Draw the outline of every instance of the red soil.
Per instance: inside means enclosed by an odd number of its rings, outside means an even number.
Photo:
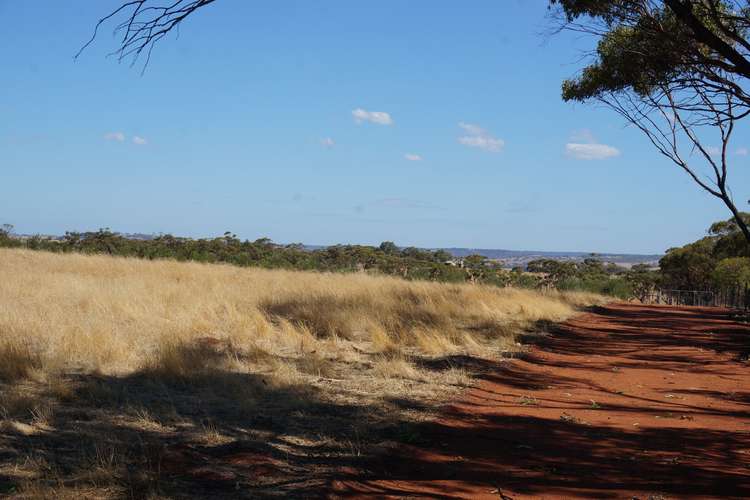
[[[398,456],[387,457],[372,466],[367,476],[333,481],[331,498],[386,498],[411,497],[432,498],[620,498],[661,499],[750,497],[750,365],[746,359],[750,348],[750,326],[732,320],[728,311],[703,308],[679,308],[618,304],[579,316],[535,341],[527,357],[494,365],[478,386],[468,391],[460,401],[447,407],[444,416],[423,429],[424,445],[400,447]]]

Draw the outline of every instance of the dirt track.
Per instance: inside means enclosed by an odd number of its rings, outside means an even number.
[[[467,392],[462,400],[447,407],[443,418],[424,429],[419,445],[402,448],[399,455],[374,463],[369,476],[333,481],[333,498],[544,498],[625,498],[658,499],[750,497],[750,365],[747,360],[750,343],[750,326],[732,321],[727,312],[714,309],[657,307],[620,304],[582,315],[542,337],[530,340],[534,344],[526,357],[491,367],[481,384]]]

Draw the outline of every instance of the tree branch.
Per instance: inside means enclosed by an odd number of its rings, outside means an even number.
[[[680,0],[664,0],[664,2],[680,20],[682,20],[693,32],[697,40],[714,50],[734,65],[734,71],[739,74],[750,79],[750,62],[739,52],[705,26],[693,11],[693,4],[689,1],[685,2]]]
[[[170,4],[162,6],[147,5],[150,0],[132,0],[124,3],[118,8],[100,19],[95,26],[92,36],[80,49],[73,58],[77,59],[83,51],[93,43],[97,36],[100,27],[105,23],[125,11],[131,9],[125,20],[115,27],[114,34],[122,34],[119,48],[107,55],[116,55],[119,63],[127,58],[132,57],[131,66],[135,64],[141,55],[145,53],[146,60],[142,72],[147,68],[155,44],[184,21],[189,16],[199,9],[212,3],[216,0],[175,0]]]

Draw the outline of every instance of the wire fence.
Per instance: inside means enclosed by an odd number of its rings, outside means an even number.
[[[647,294],[642,301],[651,304],[661,304],[681,306],[723,307],[746,310],[750,309],[750,286],[746,286],[716,290],[689,290],[667,289],[657,289]]]

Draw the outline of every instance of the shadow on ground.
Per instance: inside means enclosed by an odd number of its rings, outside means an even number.
[[[399,453],[369,464],[369,474],[356,478],[340,477],[332,483],[333,497],[506,498],[526,497],[647,498],[750,498],[750,394],[747,390],[750,365],[737,356],[748,349],[750,330],[749,325],[732,321],[728,311],[693,308],[674,309],[627,305],[614,305],[585,314],[543,335],[533,335],[525,339],[534,346],[523,359],[484,368],[484,382],[448,408],[441,419],[412,430],[417,438],[415,444],[401,447]],[[462,360],[431,361],[436,370]]]
[[[384,406],[340,404],[326,399],[322,391],[308,384],[281,384],[261,375],[239,373],[218,369],[205,369],[189,375],[169,376],[158,371],[147,370],[127,376],[69,375],[65,383],[71,393],[54,395],[30,386],[0,427],[0,495],[48,498],[100,497],[123,498],[169,497],[190,498],[223,498],[294,497],[307,498],[323,494],[327,482],[336,474],[357,469],[368,456],[379,455],[391,440],[408,442],[410,424]],[[405,400],[389,404],[418,407],[415,401]],[[211,359],[202,347],[201,359]]]
[[[653,498],[750,497],[750,395],[745,384],[750,371],[741,358],[750,337],[749,326],[728,320],[725,311],[612,306],[587,314],[557,328],[545,324],[548,334],[526,336],[533,349],[518,359],[495,362],[463,356],[416,360],[420,368],[437,372],[458,368],[481,374],[482,383],[460,400],[447,406],[441,419],[431,422],[406,421],[398,410],[425,410],[423,401],[394,397],[380,406],[347,404],[326,399],[313,385],[278,384],[261,375],[212,370],[172,378],[148,370],[128,376],[69,375],[70,394],[56,394],[50,412],[38,410],[54,397],[42,391],[30,392],[18,412],[43,423],[0,427],[0,496],[18,494],[41,497],[188,498],[282,498],[415,496],[432,498],[540,496],[619,498],[626,492],[645,492]],[[617,390],[612,381],[645,371],[685,378],[685,382],[641,392]]]
[[[160,495],[201,498],[256,496],[260,494],[286,496],[291,492],[320,487],[325,477],[342,464],[356,465],[357,429],[353,423],[368,421],[367,408],[337,405],[320,399],[316,391],[307,386],[270,387],[261,375],[221,373],[180,382],[160,383],[144,373],[126,377],[80,376],[75,381],[76,393],[68,401],[56,405],[53,416],[42,427],[48,429],[29,433],[19,429],[3,429],[0,442],[0,462],[13,463],[30,459],[45,478],[37,481],[30,491],[42,490],[42,483],[60,493],[91,489],[114,497],[141,498],[151,495]],[[23,478],[0,474],[0,493],[13,493],[24,487]]]

